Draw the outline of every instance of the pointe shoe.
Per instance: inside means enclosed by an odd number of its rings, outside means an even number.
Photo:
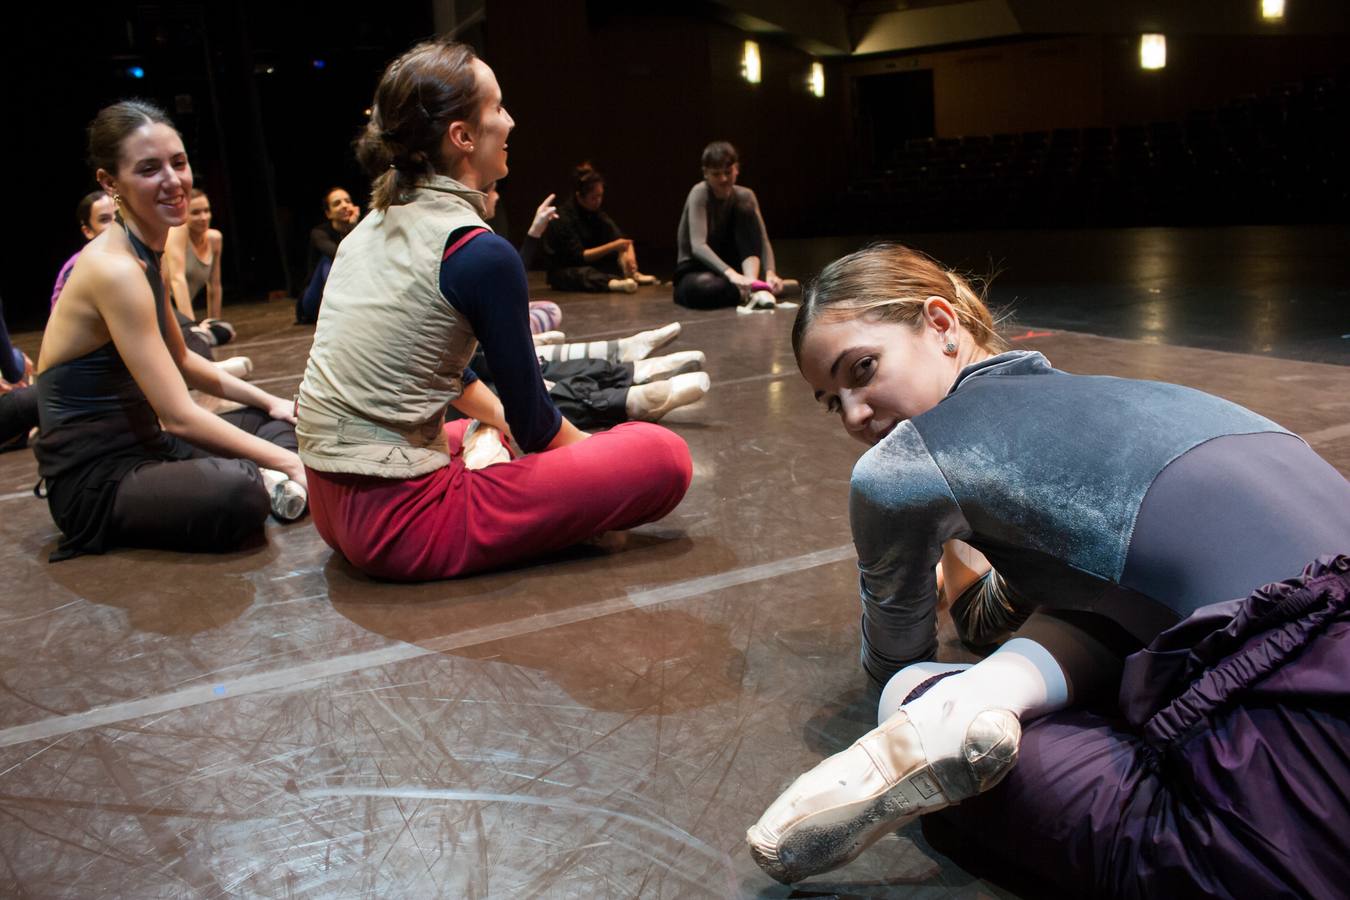
[[[772,293],[766,290],[758,290],[751,292],[744,302],[738,308],[738,313],[745,314],[762,311],[771,311],[776,307],[777,302]]]
[[[702,369],[706,362],[706,355],[701,351],[694,350],[678,352],[658,357],[652,357],[634,362],[634,384],[642,384]]]
[[[608,290],[612,292],[635,293],[638,288],[638,282],[631,278],[614,278],[609,280],[608,285]]]
[[[511,458],[510,453],[502,441],[502,433],[493,426],[474,420],[465,431],[460,455],[467,469],[478,470],[497,464],[510,462]]]
[[[545,346],[559,344],[565,342],[565,334],[560,331],[553,330],[539,333],[532,336],[535,346]]]
[[[1021,733],[1018,718],[1009,710],[989,708],[978,712],[967,729],[959,757],[928,759],[923,748],[923,723],[912,720],[903,707],[885,722],[797,779],[746,833],[753,859],[771,876],[786,885],[845,864],[883,836],[918,816],[959,802],[998,784],[1016,762]]]
[[[618,340],[620,362],[634,362],[644,359],[657,349],[671,342],[680,334],[682,327],[679,322],[673,322],[659,328],[646,331]]]
[[[215,318],[204,318],[198,323],[198,327],[205,329],[210,333],[212,345],[217,346],[227,344],[235,338],[237,330],[229,323]]]
[[[653,422],[659,421],[662,417],[677,408],[694,402],[702,398],[710,390],[711,382],[707,373],[696,372],[676,376],[670,379],[632,387],[628,391],[625,407],[630,420]]]
[[[239,379],[247,379],[254,368],[250,358],[245,356],[236,356],[225,360],[213,363],[217,368]]]
[[[658,283],[658,279],[654,276],[639,272],[630,277],[640,286],[646,286]]]
[[[260,467],[259,471],[268,494],[272,513],[279,521],[289,523],[301,518],[307,509],[307,492],[305,487],[282,472]]]

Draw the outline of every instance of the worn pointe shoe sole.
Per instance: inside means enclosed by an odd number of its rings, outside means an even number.
[[[268,493],[271,510],[274,517],[284,523],[296,521],[303,516],[307,508],[307,491],[300,483],[291,479],[283,473],[273,469],[259,468],[263,483]]]
[[[468,470],[480,470],[493,465],[510,462],[511,458],[510,453],[502,441],[502,433],[497,429],[478,420],[473,420],[465,431],[461,452],[461,459]]]
[[[978,713],[967,730],[960,758],[927,760],[918,728],[903,708],[879,727],[797,779],[746,833],[753,859],[775,880],[787,884],[842,866],[886,834],[910,822],[915,816],[954,804],[995,786],[1015,764],[1021,733],[1018,717],[1004,709],[987,709]]]

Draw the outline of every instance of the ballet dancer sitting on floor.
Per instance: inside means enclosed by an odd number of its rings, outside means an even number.
[[[547,396],[531,336],[525,272],[516,249],[484,226],[485,188],[507,174],[507,136],[514,125],[492,70],[465,45],[439,40],[418,45],[390,64],[379,81],[368,126],[358,142],[358,157],[373,179],[371,213],[344,239],[328,279],[311,354],[300,389],[298,435],[310,482],[313,518],[322,538],[365,573],[403,581],[443,578],[504,566],[660,518],[681,502],[693,473],[688,450],[681,438],[656,425],[632,421],[591,437],[564,420]],[[526,456],[474,471],[463,464],[462,445],[468,422],[444,422],[447,406],[510,435]],[[467,367],[480,342],[496,379],[500,400]]]
[[[559,207],[557,221],[549,231],[545,244],[548,260],[548,284],[556,290],[600,292],[634,292],[642,285],[656,284],[657,278],[640,272],[632,240],[623,236],[621,229],[601,208],[605,194],[605,178],[589,162],[576,166],[573,175],[574,190],[571,197]]]
[[[303,514],[305,474],[294,449],[293,404],[238,379],[187,351],[167,300],[158,261],[169,229],[186,221],[192,174],[180,136],[160,109],[142,101],[125,101],[102,109],[89,127],[89,157],[99,182],[117,204],[119,219],[86,246],[69,275],[44,334],[37,367],[41,430],[34,449],[53,518],[65,536],[51,560],[125,545],[192,550],[230,551],[259,536],[269,510],[283,521]],[[191,401],[187,385],[245,406],[224,417],[211,416]]]
[[[1244,610],[1223,603],[1299,573],[1311,559],[1350,548],[1350,483],[1297,436],[1243,407],[1195,390],[1165,383],[1065,374],[1032,350],[1005,352],[986,306],[963,278],[906,247],[882,244],[842,258],[824,269],[797,314],[792,343],[803,377],[850,435],[871,446],[851,473],[850,519],[861,578],[863,666],[882,691],[876,729],[794,781],[748,832],[753,857],[775,878],[786,883],[837,867],[910,819],[974,797],[1010,777],[1022,805],[997,814],[1007,831],[979,835],[991,846],[1016,845],[1029,833],[1056,834],[1021,859],[1096,896],[1111,872],[1166,872],[1178,895],[1212,895],[1212,872],[1230,870],[1220,894],[1258,884],[1252,895],[1285,894],[1280,885],[1316,884],[1317,864],[1297,862],[1305,843],[1342,862],[1350,815],[1342,799],[1350,768],[1344,752],[1324,758],[1310,748],[1350,740],[1346,657],[1350,634],[1350,560],[1308,570],[1330,592],[1283,603],[1253,597]],[[1147,735],[1176,735],[1167,780],[1149,782],[1145,753],[1123,768],[1128,742],[1086,744],[1066,725],[1038,733],[1034,720],[1075,704],[1112,699],[1120,688],[1123,656],[1154,642],[1153,651],[1187,645],[1213,630],[1215,639],[1153,662],[1197,696]],[[959,635],[968,645],[996,650],[974,666],[934,664],[940,569]],[[1273,757],[1283,792],[1235,779],[1205,780],[1198,766]],[[1293,652],[1313,670],[1245,706],[1243,694]],[[1186,659],[1221,658],[1238,651],[1225,677],[1211,683],[1203,666],[1186,675]],[[1027,782],[1018,782],[1017,757],[1026,725],[1036,737]],[[1153,700],[1120,692],[1127,714]],[[1220,728],[1212,717],[1235,702],[1240,712]],[[1341,854],[1331,852],[1324,834],[1341,835]],[[1108,856],[1123,861],[1107,871],[1092,868]],[[1232,634],[1265,639],[1253,650]],[[1284,618],[1255,616],[1259,609],[1282,609]]]
[[[210,228],[212,217],[210,199],[204,191],[194,187],[190,198],[188,223],[171,229],[166,240],[163,262],[166,279],[180,324],[186,331],[190,329],[200,335],[210,347],[229,343],[236,336],[234,327],[220,318],[222,311],[221,262],[223,250],[223,234],[218,230]],[[193,304],[205,292],[207,316],[197,322]]]
[[[700,309],[737,306],[740,313],[797,306],[778,298],[799,289],[795,281],[781,279],[776,271],[775,258],[754,191],[737,184],[740,169],[737,151],[729,142],[719,141],[708,144],[702,155],[703,179],[691,188],[683,208],[677,232],[677,265],[674,276],[674,300],[678,305]]]

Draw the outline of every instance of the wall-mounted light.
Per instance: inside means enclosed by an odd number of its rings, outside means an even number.
[[[745,40],[743,47],[743,52],[741,62],[741,74],[746,81],[752,84],[757,84],[761,82],[762,73],[761,60],[758,43],[752,40]]]
[[[1142,34],[1140,40],[1139,51],[1141,68],[1148,70],[1156,70],[1164,68],[1166,64],[1166,40],[1163,34]]]
[[[1285,16],[1285,4],[1284,0],[1261,0],[1261,14],[1263,19],[1267,21],[1282,21]]]
[[[825,97],[825,74],[823,65],[820,61],[816,61],[811,64],[810,73],[808,79],[808,86],[811,94],[819,98]]]

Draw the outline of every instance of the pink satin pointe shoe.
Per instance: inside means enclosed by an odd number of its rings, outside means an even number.
[[[924,750],[923,723],[912,720],[904,708],[856,741],[851,747],[830,757],[797,779],[746,833],[753,859],[771,876],[785,885],[846,864],[882,837],[918,816],[959,802],[996,785],[1016,763],[1021,731],[1017,717],[1009,710],[989,708],[978,713],[967,728],[959,756],[929,759]]]

